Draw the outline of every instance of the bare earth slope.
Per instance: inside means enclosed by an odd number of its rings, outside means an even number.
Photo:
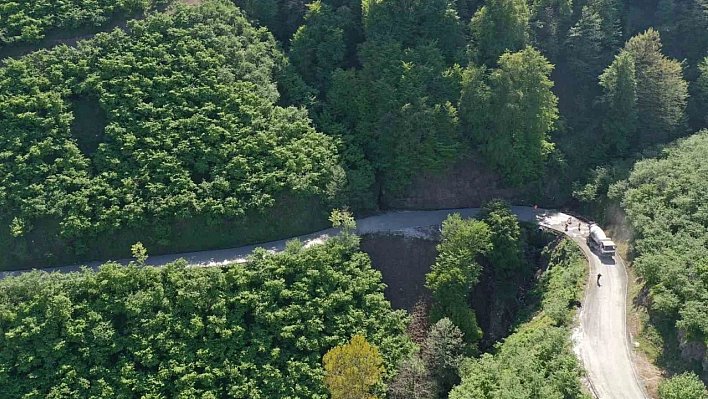
[[[586,368],[593,392],[598,399],[646,399],[647,395],[638,380],[631,360],[630,343],[626,327],[627,275],[623,261],[601,260],[586,246],[587,224],[579,230],[576,219],[574,224],[566,234],[579,244],[590,263],[590,276],[580,316],[580,324],[574,335],[576,352]],[[451,213],[459,213],[464,217],[475,217],[479,211],[478,207],[461,209],[430,211],[409,211],[388,213],[358,220],[357,234],[377,233],[438,225]],[[275,252],[282,251],[289,239],[262,244],[230,249],[157,256],[148,258],[147,265],[161,266],[181,258],[194,266],[211,266],[244,262],[256,246]],[[560,212],[522,207],[513,207],[513,211],[522,221],[535,223],[564,233],[563,222],[570,217]],[[320,242],[337,233],[336,228],[296,237],[309,246]],[[65,272],[80,270],[80,264],[42,270]],[[602,273],[601,286],[596,285],[596,273]],[[85,266],[96,268],[104,262],[94,262]],[[23,271],[0,273],[0,278]],[[120,260],[122,264],[130,260]]]

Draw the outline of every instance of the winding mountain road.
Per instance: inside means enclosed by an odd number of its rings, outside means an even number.
[[[573,333],[575,350],[587,371],[590,388],[597,399],[644,399],[648,397],[637,377],[631,358],[631,343],[626,327],[627,274],[622,260],[602,260],[588,248],[585,241],[588,231],[585,223],[580,230],[576,219],[569,231],[564,231],[563,223],[570,217],[560,212],[524,207],[513,207],[513,211],[521,221],[534,223],[566,234],[578,244],[585,254],[590,264],[590,276],[580,315],[580,323]],[[475,217],[479,211],[478,207],[461,209],[432,211],[408,211],[388,213],[357,220],[357,234],[389,232],[438,225],[451,213],[459,213],[464,217]],[[273,252],[283,251],[288,239],[273,242],[230,249],[149,257],[146,264],[160,267],[183,257],[192,266],[213,266],[247,261],[248,255],[258,246]],[[307,246],[322,242],[338,232],[335,228],[297,237]],[[81,270],[79,264],[42,270],[65,272]],[[93,262],[85,265],[96,270],[103,262]],[[0,272],[0,278],[25,272]],[[596,284],[596,273],[602,273],[601,285]],[[121,264],[130,260],[120,260]]]

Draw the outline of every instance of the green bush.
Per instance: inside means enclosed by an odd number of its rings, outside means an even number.
[[[635,165],[629,178],[611,187],[610,193],[614,199],[620,200],[635,233],[633,245],[636,255],[634,263],[637,271],[646,281],[650,290],[652,312],[675,321],[678,328],[686,329],[691,339],[707,340],[708,334],[708,319],[706,313],[708,302],[708,215],[705,209],[705,203],[708,196],[708,183],[705,178],[708,171],[705,158],[708,153],[708,131],[703,131],[667,148],[659,158],[642,160]]]
[[[0,384],[3,398],[78,397],[118,397],[281,398],[326,399],[328,395],[323,383],[322,356],[330,348],[347,342],[353,334],[362,334],[381,351],[388,372],[411,351],[410,341],[405,337],[406,317],[402,311],[392,311],[384,296],[380,273],[372,269],[369,258],[348,240],[332,239],[325,244],[306,249],[292,245],[286,254],[271,255],[262,250],[256,252],[250,263],[217,268],[186,268],[183,260],[161,268],[106,264],[98,271],[67,274],[30,273],[0,281]]]
[[[437,247],[439,254],[434,265],[426,276],[426,287],[431,290],[434,303],[431,316],[434,321],[447,317],[461,330],[467,343],[476,343],[482,336],[482,332],[478,326],[474,310],[470,308],[468,301],[469,293],[481,274],[481,267],[477,261],[477,257],[490,251],[492,247],[489,228],[484,222],[471,219],[462,219],[459,214],[452,214],[444,221],[442,227],[442,241]]]
[[[8,60],[0,70],[0,123],[5,128],[0,140],[0,219],[12,221],[12,234],[18,236],[38,225],[56,233],[37,242],[63,240],[76,255],[87,250],[93,237],[105,237],[134,228],[143,235],[131,239],[165,247],[175,238],[175,225],[201,219],[209,226],[240,221],[257,214],[269,212],[284,195],[293,203],[312,197],[323,203],[335,197],[344,178],[333,139],[314,130],[305,110],[275,106],[279,95],[272,77],[284,67],[285,61],[270,33],[253,28],[236,7],[224,1],[208,1],[197,7],[177,7],[174,13],[154,15],[143,21],[130,22],[127,33],[118,30],[79,44],[76,48],[60,47],[51,51],[36,52],[19,60]],[[106,135],[91,154],[82,151],[96,134],[76,128],[92,124],[75,124],[77,105],[89,98],[104,115],[93,124],[106,123],[100,130]],[[59,223],[52,231],[45,226],[53,221]],[[267,222],[255,229],[268,229]]]
[[[674,376],[674,377],[661,383],[659,387],[659,395],[660,399],[708,399],[708,392],[705,386],[695,374],[689,373]]]
[[[538,288],[543,299],[541,311],[529,322],[520,326],[518,330],[497,345],[495,354],[485,354],[481,358],[469,359],[463,363],[460,372],[463,382],[452,390],[449,397],[453,399],[475,398],[486,399],[521,398],[533,399],[562,398],[589,398],[583,392],[580,381],[582,369],[576,356],[572,350],[568,325],[573,302],[581,295],[586,271],[584,257],[575,243],[565,239],[549,252],[550,262]]]
[[[154,9],[159,6],[169,4],[174,0],[98,0],[89,2],[84,0],[34,0],[32,1],[6,1],[0,4],[0,45],[9,43],[22,42],[35,42],[43,38],[46,32],[51,29],[66,29],[79,28],[85,26],[100,26],[109,21],[111,17],[117,13],[127,13],[146,12]]]
[[[586,274],[585,259],[576,244],[569,240],[565,239],[552,249],[548,248],[544,251],[549,257],[549,268],[542,276],[539,289],[542,293],[542,310],[553,320],[556,325],[565,325],[569,323],[571,314],[569,310],[574,302],[581,299],[584,292],[584,283]]]

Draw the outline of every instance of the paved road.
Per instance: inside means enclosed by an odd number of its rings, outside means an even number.
[[[644,399],[648,398],[643,384],[639,381],[631,359],[631,341],[626,326],[626,307],[628,277],[623,260],[618,255],[614,259],[600,258],[588,248],[585,241],[588,234],[586,227],[580,234],[576,226],[568,234],[582,249],[590,263],[590,274],[580,315],[580,324],[574,331],[575,349],[586,370],[595,395],[601,399]],[[597,274],[602,274],[598,284]]]
[[[602,261],[586,246],[587,224],[580,233],[576,223],[567,234],[580,245],[589,261],[591,268],[589,281],[580,316],[580,326],[574,331],[575,350],[585,367],[594,392],[599,399],[647,399],[636,377],[630,356],[630,344],[626,329],[626,316],[627,278],[623,263],[616,264],[612,261]],[[476,207],[452,210],[395,212],[357,220],[357,234],[377,233],[410,229],[426,226],[439,225],[451,213],[458,212],[464,217],[475,217],[479,211]],[[262,244],[230,249],[150,257],[146,263],[150,265],[163,266],[182,257],[192,266],[209,266],[245,262],[254,248],[261,247],[273,252],[283,251],[288,240],[281,240]],[[531,222],[563,232],[563,222],[570,217],[557,211],[537,210],[527,207],[512,207],[520,221]],[[334,228],[298,237],[307,246],[319,243],[338,232]],[[65,272],[80,270],[80,264],[42,270]],[[597,286],[595,276],[602,272],[601,286]],[[95,269],[103,262],[96,262],[85,265]],[[10,274],[17,274],[22,272],[0,273],[0,279]],[[130,260],[120,260],[122,264]]]

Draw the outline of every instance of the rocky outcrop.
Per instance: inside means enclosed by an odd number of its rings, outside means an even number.
[[[681,352],[681,358],[686,361],[700,361],[702,366],[703,371],[701,377],[704,381],[708,380],[708,353],[706,343],[694,340],[689,340],[687,331],[684,329],[677,329],[677,335],[679,342],[679,348]]]

